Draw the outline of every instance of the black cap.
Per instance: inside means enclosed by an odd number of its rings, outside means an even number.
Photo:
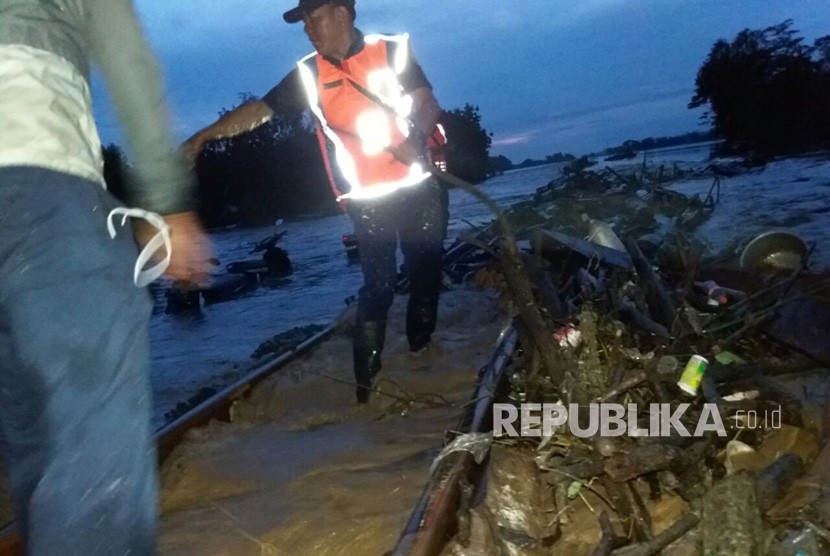
[[[355,0],[299,0],[298,6],[284,13],[283,18],[288,23],[296,23],[302,20],[304,15],[311,12],[324,5],[329,3],[342,5],[348,8],[354,16],[354,10]]]

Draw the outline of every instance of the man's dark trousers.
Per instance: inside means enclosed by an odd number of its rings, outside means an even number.
[[[147,328],[151,306],[147,292],[134,286],[132,276],[137,251],[128,227],[111,240],[106,229],[106,216],[117,203],[99,184],[62,173],[29,167],[0,168],[0,445],[4,469],[9,477],[18,518],[28,554],[98,555],[155,553],[157,498],[156,457],[150,429],[149,346]]]
[[[364,284],[359,293],[354,342],[355,372],[358,383],[358,395],[371,384],[371,377],[377,370],[373,360],[369,362],[369,370],[359,369],[364,359],[382,351],[387,315],[392,303],[398,278],[396,259],[397,244],[399,239],[409,283],[406,330],[411,351],[418,351],[428,343],[435,328],[439,295],[441,286],[443,243],[446,227],[447,213],[445,192],[433,177],[415,186],[403,188],[387,196],[374,199],[350,200],[347,207],[354,224],[359,247]]]

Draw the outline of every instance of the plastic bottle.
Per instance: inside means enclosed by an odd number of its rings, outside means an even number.
[[[720,287],[717,283],[712,280],[707,280],[702,283],[707,293],[707,305],[714,306],[725,305],[729,300],[728,294],[724,288]]]

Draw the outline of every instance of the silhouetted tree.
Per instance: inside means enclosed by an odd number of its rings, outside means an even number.
[[[196,166],[199,185],[202,217],[210,226],[238,222],[245,225],[261,225],[269,223],[278,217],[290,217],[313,213],[330,213],[337,210],[319,151],[317,139],[309,120],[301,117],[294,121],[273,119],[249,132],[233,138],[216,141],[206,144]],[[247,93],[242,93],[239,100],[243,103],[255,97]]]
[[[830,35],[819,38],[815,41],[814,45],[819,62],[823,71],[826,72],[830,72]]]
[[[447,136],[446,156],[448,172],[460,178],[473,183],[478,183],[487,178],[489,167],[489,148],[491,144],[491,136],[482,126],[478,107],[466,103],[463,108],[442,112],[440,120],[445,129]]]
[[[558,152],[551,155],[547,155],[545,158],[545,163],[557,163],[561,162],[572,161],[576,159],[575,155]]]
[[[604,155],[616,155],[627,152],[662,148],[714,140],[719,137],[711,130],[706,132],[691,132],[681,135],[655,138],[650,137],[640,140],[627,140],[617,146],[607,148],[600,153]]]
[[[497,175],[501,174],[505,171],[511,169],[513,165],[511,161],[506,157],[502,155],[499,155],[495,157],[489,157],[488,162],[488,175]]]
[[[696,91],[688,107],[694,108],[708,105],[710,111],[703,115],[704,120],[712,122],[717,132],[728,141],[738,146],[770,152],[815,146],[830,140],[830,72],[828,68],[830,36],[821,38],[811,47],[804,45],[803,40],[792,27],[792,19],[762,30],[742,30],[731,43],[724,40],[717,41],[697,74]]]
[[[262,225],[272,222],[275,218],[337,212],[337,208],[319,149],[319,143],[313,123],[307,115],[294,121],[272,120],[243,135],[206,144],[196,164],[202,218],[210,227],[238,222],[245,225]],[[448,137],[446,152],[448,171],[468,181],[478,183],[487,177],[490,136],[482,127],[478,108],[468,104],[462,109],[442,112],[441,119]],[[256,97],[243,92],[239,96],[241,104]]]

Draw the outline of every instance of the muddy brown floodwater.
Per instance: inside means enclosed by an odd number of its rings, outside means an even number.
[[[160,552],[165,555],[379,555],[393,548],[428,480],[430,464],[441,447],[445,431],[454,429],[471,397],[479,368],[489,362],[507,318],[499,311],[494,292],[459,285],[442,296],[434,350],[418,357],[408,353],[404,329],[405,298],[397,297],[390,316],[382,373],[378,385],[391,396],[381,396],[364,408],[354,402],[350,342],[346,334],[338,334],[305,357],[290,364],[261,385],[234,412],[233,423],[216,423],[195,432],[169,457],[162,469]]]

